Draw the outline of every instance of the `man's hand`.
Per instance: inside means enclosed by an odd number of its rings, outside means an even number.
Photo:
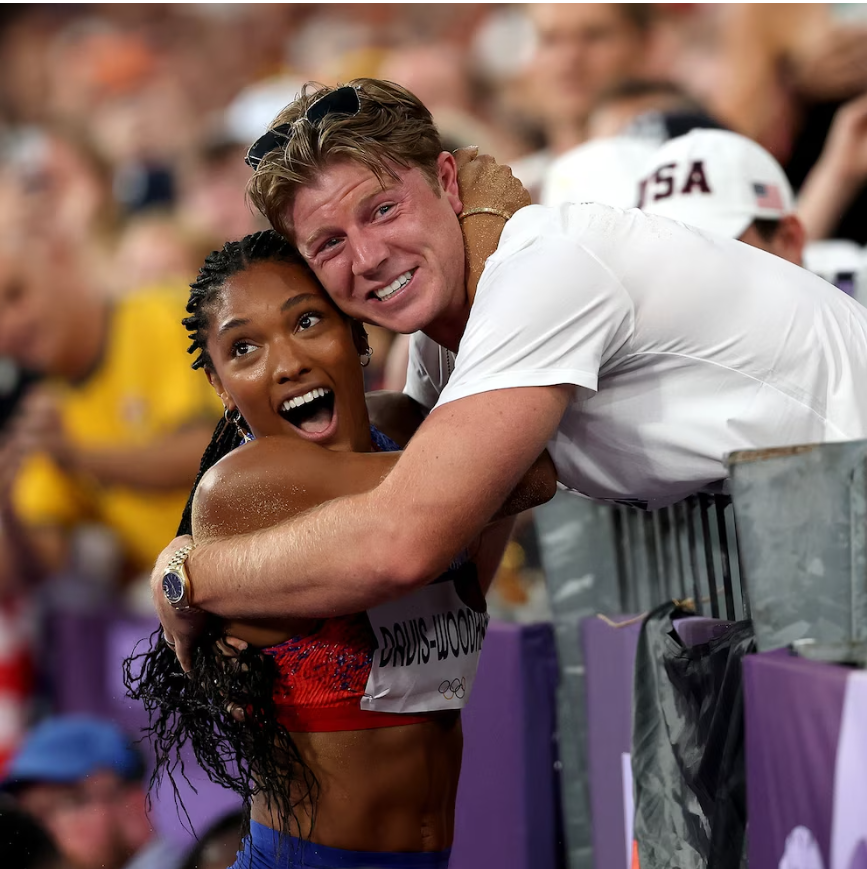
[[[26,455],[18,439],[13,433],[8,438],[0,443],[0,506],[8,508],[11,504],[12,492],[15,480]]]
[[[513,175],[509,166],[499,164],[489,155],[479,155],[476,146],[458,149],[454,154],[458,170],[458,181],[461,200],[464,211],[478,207],[491,207],[512,214],[531,202],[530,194]]]
[[[792,74],[796,88],[802,95],[816,101],[844,99],[859,93],[867,86],[867,26],[849,23],[828,28],[823,34],[808,41],[802,51],[791,60]]]
[[[13,420],[13,433],[24,453],[46,453],[64,470],[72,470],[75,462],[75,452],[65,433],[62,418],[56,398],[48,389],[36,388],[29,393],[24,400],[20,411]]]
[[[151,589],[155,608],[163,629],[164,641],[173,648],[184,672],[189,672],[193,665],[193,653],[199,638],[207,627],[208,613],[196,608],[176,609],[167,601],[162,588],[163,574],[169,562],[179,549],[192,543],[192,538],[187,535],[176,537],[159,555],[151,575]]]

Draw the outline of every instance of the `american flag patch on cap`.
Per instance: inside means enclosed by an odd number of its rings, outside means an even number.
[[[779,210],[783,210],[783,205],[782,198],[779,187],[772,184],[754,183],[753,186],[756,198],[756,205],[759,207]]]

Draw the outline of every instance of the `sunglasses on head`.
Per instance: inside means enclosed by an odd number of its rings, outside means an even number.
[[[328,114],[342,114],[350,116],[357,114],[361,107],[359,91],[355,87],[347,85],[339,88],[314,101],[307,109],[304,116],[311,124],[319,124]],[[283,124],[275,128],[268,130],[251,145],[245,157],[245,163],[255,170],[265,156],[286,143],[292,136],[293,124]]]

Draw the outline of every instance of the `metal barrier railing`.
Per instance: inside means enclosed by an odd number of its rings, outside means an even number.
[[[737,543],[737,535],[731,498],[725,495],[698,494],[664,508],[648,512],[627,506],[614,506],[612,517],[617,580],[623,612],[643,612],[669,599],[692,600],[697,614],[730,620],[748,618],[750,614],[749,600]]]
[[[558,716],[564,829],[569,869],[588,869],[593,863],[588,780],[586,686],[580,623],[599,614],[637,616],[669,600],[695,599],[696,613],[738,620],[751,614],[739,555],[732,503],[727,496],[698,495],[658,511],[647,512],[631,507],[599,504],[561,492],[551,502],[534,511],[554,624],[560,669]]]

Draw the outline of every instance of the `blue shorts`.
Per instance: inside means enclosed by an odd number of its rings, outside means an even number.
[[[451,849],[435,852],[412,852],[406,853],[349,851],[300,840],[278,832],[264,825],[251,821],[250,832],[231,869],[448,869]]]

